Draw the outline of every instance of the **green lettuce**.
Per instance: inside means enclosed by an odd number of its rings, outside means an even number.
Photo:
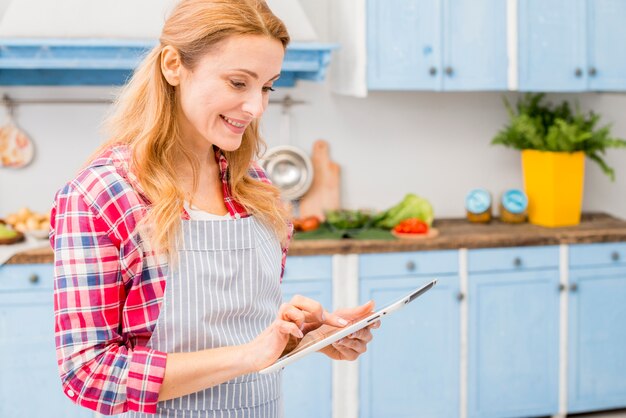
[[[378,215],[375,221],[375,225],[382,228],[392,229],[394,227],[402,221],[411,218],[418,218],[431,226],[434,219],[434,213],[433,208],[429,201],[421,197],[414,194],[407,194],[401,202],[384,212]]]

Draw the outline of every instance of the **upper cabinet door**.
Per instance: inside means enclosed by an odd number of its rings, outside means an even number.
[[[508,62],[507,53],[507,18],[506,1],[498,0],[446,0],[444,7],[444,47],[445,55],[443,67],[444,75],[443,85],[445,90],[506,90]]]
[[[367,12],[368,84],[369,89],[400,90],[435,90],[441,88],[441,39],[441,12],[440,0],[368,0]]]
[[[623,48],[626,43],[626,26],[623,21],[626,16],[626,2],[622,0],[587,0],[588,44],[589,42],[588,65],[587,71],[590,90],[626,90],[626,55]]]
[[[585,18],[585,0],[523,0],[518,3],[519,91],[582,91],[587,89]]]

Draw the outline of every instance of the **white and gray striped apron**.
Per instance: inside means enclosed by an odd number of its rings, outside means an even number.
[[[252,340],[273,322],[282,299],[280,286],[281,248],[275,234],[252,216],[238,219],[182,221],[182,247],[179,251],[177,268],[172,269],[167,279],[165,292],[156,328],[147,346],[166,353],[189,352],[219,347],[244,344]],[[129,417],[155,417],[200,418],[227,417],[231,418],[282,417],[281,372],[268,375],[253,374],[242,376],[214,387],[178,398],[158,403],[156,416],[131,412],[123,415]]]

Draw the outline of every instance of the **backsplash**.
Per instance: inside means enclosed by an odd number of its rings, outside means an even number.
[[[483,187],[491,191],[495,197],[508,188],[522,187],[520,156],[518,152],[490,145],[490,140],[507,119],[501,99],[504,94],[514,101],[518,93],[463,93],[376,92],[363,99],[340,96],[331,93],[327,83],[321,84],[302,82],[296,88],[280,89],[272,96],[278,100],[286,94],[308,103],[291,108],[290,140],[284,138],[282,107],[271,105],[265,115],[262,129],[269,147],[285,143],[297,146],[310,153],[314,141],[319,138],[329,140],[331,156],[342,168],[342,201],[344,207],[383,209],[397,202],[408,192],[420,194],[432,201],[437,217],[464,216],[463,199],[469,188]],[[49,207],[55,191],[77,171],[83,162],[105,137],[98,131],[108,109],[108,105],[24,105],[17,109],[17,121],[31,135],[36,147],[36,157],[31,165],[21,170],[0,169],[0,215],[28,206],[35,210],[44,211]],[[626,150],[611,150],[607,155],[607,162],[616,169],[616,181],[612,184],[594,164],[587,164],[583,210],[588,211],[605,211],[626,219]],[[548,95],[549,100],[558,101],[564,99],[577,100],[583,109],[593,109],[602,115],[602,123],[613,123],[614,136],[626,138],[626,94],[621,94]],[[60,98],[68,97],[109,98],[114,90],[102,88],[13,88],[6,91],[13,96],[25,98]]]

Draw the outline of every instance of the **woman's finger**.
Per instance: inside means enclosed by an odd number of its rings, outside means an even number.
[[[302,330],[306,321],[305,317],[305,313],[296,307],[289,304],[284,304],[284,306],[281,306],[279,317],[284,320],[287,320],[296,324],[298,328]]]
[[[347,320],[356,320],[365,317],[369,314],[373,312],[374,308],[374,301],[369,301],[362,305],[356,307],[340,309],[335,311],[334,314]]]
[[[340,342],[341,340],[334,343],[333,344],[334,349],[340,354],[342,359],[352,361],[357,359],[361,353],[360,353],[349,347],[344,343]]]
[[[304,312],[306,321],[309,322],[324,322],[324,316],[325,312],[322,305],[319,302],[301,295],[296,295],[290,300],[289,304],[299,309]]]
[[[359,355],[365,353],[367,349],[366,343],[360,340],[345,338],[338,341],[340,347],[351,350],[359,354]]]
[[[366,328],[359,330],[349,335],[347,338],[352,339],[356,339],[362,341],[366,343],[371,341],[373,338],[371,331],[367,328]]]
[[[303,333],[295,323],[279,319],[278,318],[275,322],[280,333],[287,335],[292,335],[297,338],[303,338]]]

